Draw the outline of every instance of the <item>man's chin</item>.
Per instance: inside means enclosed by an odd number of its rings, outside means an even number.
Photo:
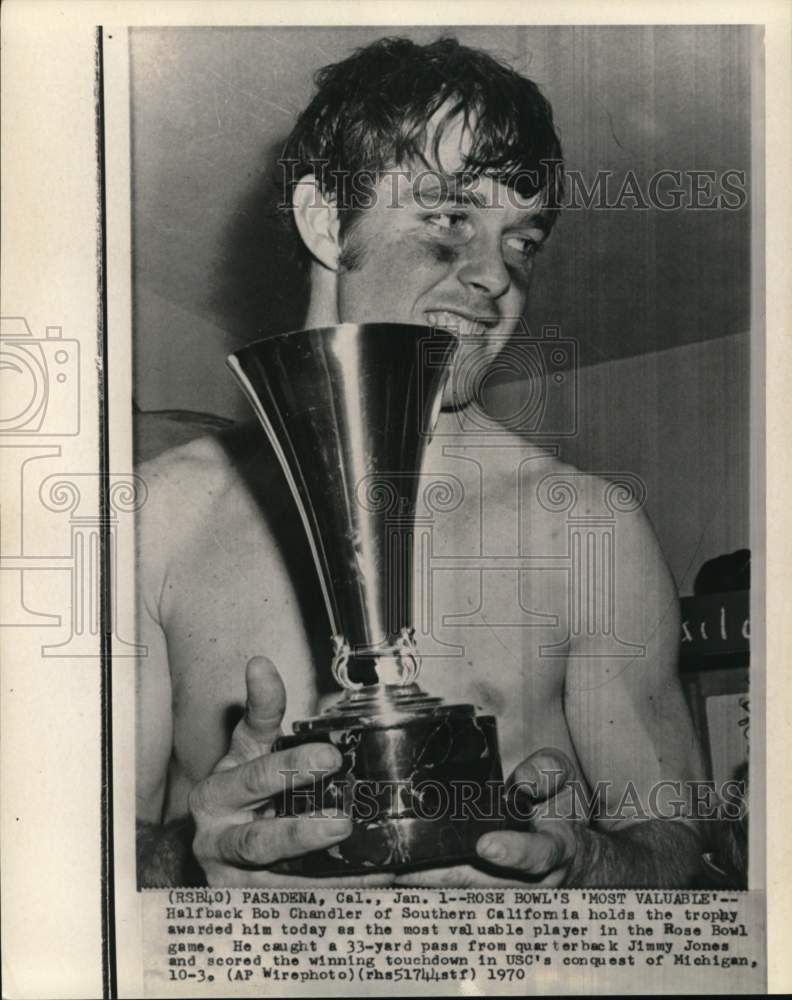
[[[451,413],[460,412],[468,408],[473,402],[473,396],[463,397],[456,393],[449,393],[444,393],[441,405],[441,412],[446,413]]]

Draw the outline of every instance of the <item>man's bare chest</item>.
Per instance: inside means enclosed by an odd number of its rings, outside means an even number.
[[[336,691],[330,676],[330,628],[303,529],[290,504],[279,500],[266,507],[245,494],[230,497],[217,518],[196,536],[195,543],[170,569],[163,602],[172,676],[176,750],[199,771],[208,770],[224,751],[224,743],[244,701],[244,668],[251,656],[265,655],[274,661],[285,682],[288,701],[286,724],[312,713]],[[425,480],[419,499],[413,543],[413,621],[423,662],[420,681],[426,689],[451,701],[469,701],[498,716],[504,757],[519,760],[530,722],[560,708],[564,666],[563,641],[554,656],[551,648],[562,640],[565,590],[561,576],[531,569],[531,562],[516,558],[527,543],[508,496],[487,497],[474,476],[439,470]],[[543,538],[533,550],[547,550],[553,539]]]

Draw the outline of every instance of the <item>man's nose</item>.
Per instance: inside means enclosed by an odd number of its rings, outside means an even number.
[[[503,260],[499,241],[490,241],[474,240],[467,246],[458,271],[459,280],[479,293],[484,293],[490,298],[498,298],[508,290],[511,279]]]

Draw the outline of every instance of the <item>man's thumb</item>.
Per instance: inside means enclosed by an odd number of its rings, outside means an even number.
[[[574,768],[568,757],[561,751],[554,748],[542,748],[529,756],[514,771],[512,782],[518,785],[523,793],[535,801],[545,801],[558,794],[566,783],[574,777]]]
[[[260,656],[251,659],[246,665],[246,686],[247,694],[245,716],[245,722],[251,736],[256,740],[267,745],[271,744],[280,732],[280,727],[286,706],[286,691],[282,680],[274,664],[268,658]]]

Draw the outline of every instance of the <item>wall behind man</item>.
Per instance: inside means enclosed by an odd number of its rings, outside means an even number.
[[[386,33],[380,28],[138,29],[131,36],[135,400],[142,409],[187,408],[246,418],[247,407],[223,366],[226,353],[258,335],[302,326],[304,295],[285,243],[278,205],[282,198],[273,163],[296,115],[311,96],[313,71]],[[583,467],[635,468],[658,484],[653,515],[678,577],[697,552],[694,523],[712,501],[714,482],[725,483],[731,501],[714,522],[720,526],[704,549],[747,544],[746,363],[745,336],[749,314],[749,204],[740,211],[662,211],[625,199],[621,209],[565,212],[538,264],[528,319],[533,330],[550,323],[577,342],[582,386],[589,386],[588,402],[581,402],[581,433],[567,448]],[[690,26],[667,28],[454,28],[461,42],[492,51],[537,81],[553,105],[568,165],[591,183],[599,171],[609,171],[609,192],[617,194],[629,170],[644,190],[657,170],[746,171],[750,162],[750,40],[746,29]],[[443,33],[436,27],[399,31],[423,43]],[[689,442],[708,441],[707,461]]]

